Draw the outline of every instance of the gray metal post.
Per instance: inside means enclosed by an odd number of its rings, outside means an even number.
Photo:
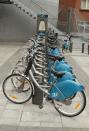
[[[89,53],[89,44],[88,46],[88,55]]]
[[[43,95],[44,95],[42,91],[35,86],[35,92],[32,98],[32,103],[36,105],[41,105],[43,102]]]
[[[72,54],[73,46],[73,42],[70,42],[69,50]]]
[[[46,44],[46,33],[47,33],[47,29],[48,29],[48,15],[47,14],[43,15],[43,14],[39,14],[37,15],[37,35],[39,35],[40,33],[43,33],[45,37],[44,37],[44,40],[43,41],[44,41],[44,44]],[[34,96],[32,97],[32,102],[33,104],[39,105],[40,108],[42,108],[43,106],[44,93],[39,89],[35,86],[35,93],[34,93]],[[44,30],[39,30],[40,23],[41,21],[44,21],[44,24],[45,24],[45,31]],[[41,84],[44,84],[44,78],[42,77]],[[44,69],[41,70],[41,73],[44,74]],[[41,64],[42,64],[42,66],[44,66],[44,61]],[[45,41],[44,41],[45,40]]]
[[[84,53],[84,49],[85,43],[82,43],[82,53]]]

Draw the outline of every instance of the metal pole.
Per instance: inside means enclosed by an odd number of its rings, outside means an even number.
[[[89,44],[88,46],[88,55],[89,53]]]
[[[73,42],[70,42],[69,50],[72,54],[73,46]]]
[[[69,47],[69,51],[72,52],[73,47],[72,36],[71,34],[68,36],[70,44]]]
[[[84,49],[85,43],[82,43],[82,53],[84,53]]]

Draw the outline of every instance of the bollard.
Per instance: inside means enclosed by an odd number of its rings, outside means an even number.
[[[84,49],[85,43],[82,43],[82,53],[84,53]]]
[[[69,50],[72,54],[73,45],[73,42],[70,42]]]
[[[89,53],[89,44],[88,46],[88,55]]]

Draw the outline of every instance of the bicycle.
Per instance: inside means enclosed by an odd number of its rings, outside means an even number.
[[[37,55],[37,52],[35,51],[33,50],[38,50],[39,52],[39,46],[40,48],[39,44],[37,45],[36,41],[34,45],[31,49],[26,48],[28,49],[26,50],[30,53],[27,53],[28,54],[24,57],[26,60],[26,61],[25,65],[21,64],[18,67],[18,63],[16,66],[13,70],[11,75],[6,78],[3,83],[3,88],[4,86],[3,91],[4,93],[7,98],[8,99],[12,102],[17,104],[21,104],[26,102],[26,101],[30,100],[32,96],[34,93],[34,88],[33,84],[30,80],[29,78],[29,82],[27,78],[28,78],[28,73],[30,65],[31,56],[30,52],[31,53],[32,51],[32,57],[34,53],[35,52],[36,52]],[[13,91],[11,94],[7,91],[6,91],[4,82],[5,83],[7,81],[9,80],[7,79],[10,79],[8,83],[9,83],[6,88],[9,90],[11,90],[13,89]],[[42,66],[35,61],[36,68],[39,70],[41,70],[37,68],[42,68]],[[42,62],[42,60],[37,58],[36,56],[36,60],[40,62]],[[23,94],[24,94],[27,93],[27,96],[24,95],[24,98],[22,99]],[[24,70],[23,71],[19,68],[24,68]],[[22,61],[20,62],[23,63]],[[33,68],[35,69],[34,66]],[[26,79],[24,78],[27,77]],[[24,59],[20,59],[22,60]],[[20,97],[21,95],[21,99]],[[11,86],[11,89],[10,88]],[[13,94],[14,93],[16,94]]]
[[[60,83],[60,89],[59,87],[59,83],[53,83],[53,85],[51,85],[47,84],[47,80],[45,83],[44,81],[44,85],[40,85],[43,84],[39,82],[39,77],[41,77],[46,80],[48,77],[48,76],[41,73],[37,71],[36,70],[34,63],[34,58],[37,51],[37,49],[31,56],[28,63],[29,63],[29,65],[25,75],[17,74],[13,74],[9,76],[4,80],[3,87],[3,91],[7,98],[11,101],[11,100],[7,95],[5,86],[6,88],[7,86],[7,82],[11,80],[12,77],[15,77],[17,81],[18,79],[16,77],[20,78],[20,80],[28,81],[29,84],[30,82],[31,81],[32,81],[31,83],[34,83],[43,93],[44,91],[44,97],[47,101],[49,97],[50,99],[51,97],[52,103],[57,111],[66,116],[71,117],[78,115],[83,111],[86,105],[86,98],[83,87],[78,83],[76,85],[76,83],[72,81],[65,81],[65,86],[62,86],[62,83]],[[34,89],[34,85],[33,87],[30,83],[30,87],[29,90],[25,91],[24,90],[25,87],[22,85],[18,87],[22,87],[17,90],[20,93],[25,93],[26,95],[27,96],[23,102],[18,102],[17,100],[18,103],[22,103],[26,102],[32,97]],[[73,83],[71,84],[75,86],[72,88],[67,86],[70,84],[66,85],[66,82],[69,83]],[[75,92],[73,91],[73,94],[66,94],[69,92],[64,92],[67,91],[72,90],[72,89],[76,91]],[[63,74],[55,72],[54,74],[57,78],[58,77]],[[43,58],[45,53],[46,52],[40,52],[43,56],[38,55]],[[38,67],[41,69],[44,68],[42,69],[46,68],[43,66]],[[73,97],[71,97],[75,94],[75,93],[77,94]],[[29,91],[31,92],[29,96]],[[27,83],[26,81],[26,83],[24,82],[26,85]],[[62,89],[66,90],[64,91]],[[15,100],[14,103],[16,103]],[[45,64],[46,66],[46,61]],[[16,100],[15,97],[14,99]]]

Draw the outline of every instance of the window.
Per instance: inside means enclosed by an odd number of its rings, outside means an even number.
[[[89,0],[81,0],[81,9],[87,9],[85,10],[89,9]]]

